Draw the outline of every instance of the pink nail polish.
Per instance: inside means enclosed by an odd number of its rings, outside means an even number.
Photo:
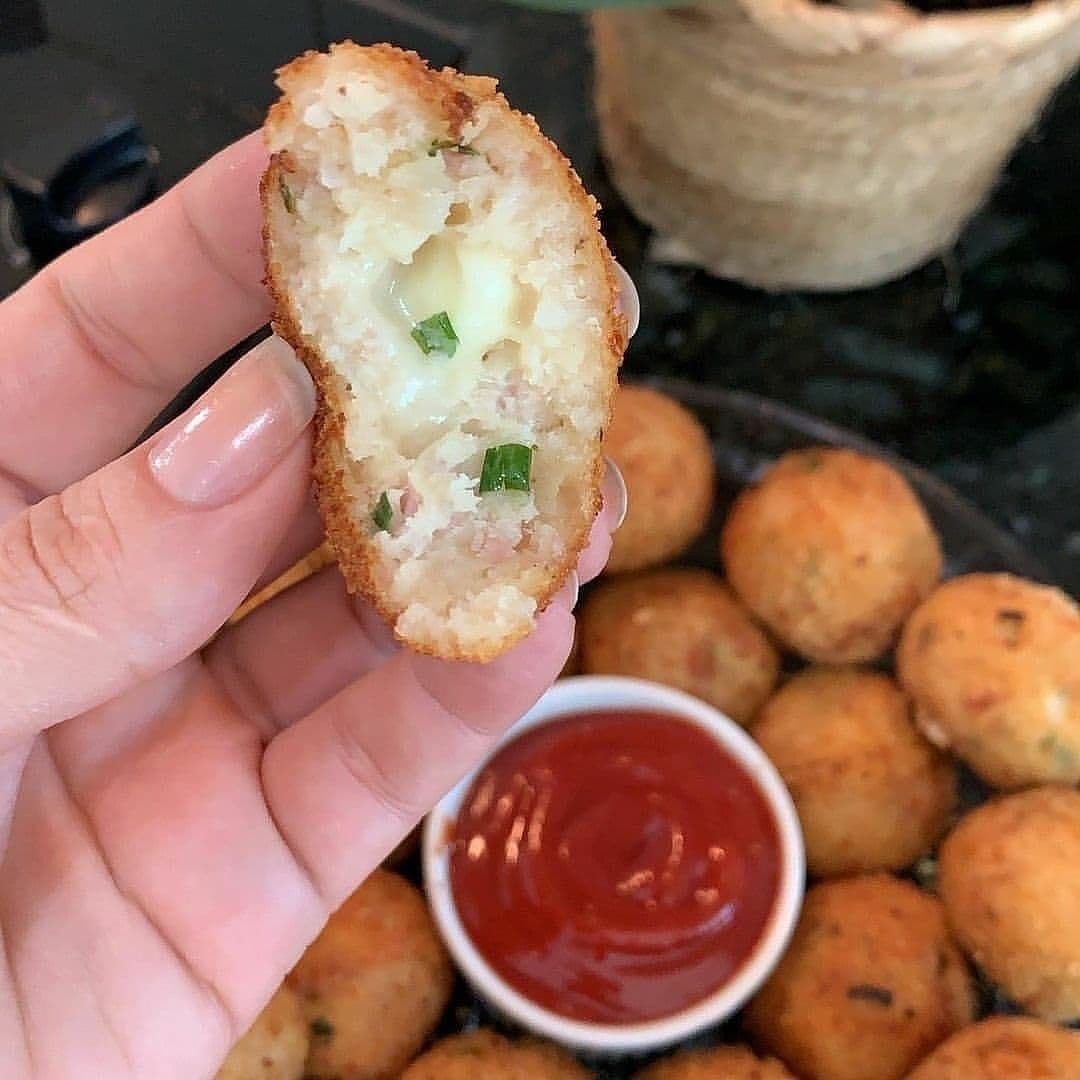
[[[612,533],[616,532],[624,522],[628,509],[628,492],[625,480],[619,468],[611,458],[605,456],[605,472],[602,483],[602,492],[606,507],[610,507],[614,521],[611,529]]]
[[[571,570],[560,590],[553,597],[552,602],[557,603],[566,608],[567,612],[573,612],[577,604],[580,591],[580,579],[576,570]]]
[[[615,263],[615,274],[619,285],[618,304],[619,311],[626,317],[628,334],[631,338],[638,328],[640,321],[640,299],[633,281],[629,274],[620,264]]]
[[[315,391],[309,375],[285,341],[273,336],[252,349],[192,407],[157,436],[149,449],[148,464],[160,487],[177,502],[209,508],[224,505],[243,494],[261,480],[296,441],[315,413]]]

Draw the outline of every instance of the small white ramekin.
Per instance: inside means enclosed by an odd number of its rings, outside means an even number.
[[[535,1033],[582,1052],[614,1056],[652,1051],[678,1042],[727,1019],[745,1003],[776,965],[792,933],[802,902],[804,882],[804,851],[796,810],[779,775],[758,745],[733,721],[708,704],[679,691],[643,680],[604,676],[582,676],[559,681],[505,736],[500,746],[529,729],[577,713],[615,709],[663,712],[682,718],[705,730],[742,765],[756,782],[774,816],[779,837],[781,865],[778,895],[768,922],[752,954],[729,982],[693,1006],[659,1019],[630,1024],[605,1024],[569,1019],[542,1007],[512,988],[485,960],[466,933],[455,906],[450,882],[448,838],[463,801],[482,764],[447,794],[428,816],[424,829],[422,855],[425,884],[434,918],[456,964],[476,992],[497,1012]]]

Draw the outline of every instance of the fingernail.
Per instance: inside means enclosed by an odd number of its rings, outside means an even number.
[[[640,321],[640,300],[634,283],[628,272],[616,261],[615,266],[615,273],[619,286],[617,306],[621,313],[626,317],[628,336],[633,336],[638,328]]]
[[[580,590],[580,579],[576,570],[571,570],[563,585],[553,598],[552,602],[564,607],[569,612],[573,612],[577,604]]]
[[[272,336],[252,349],[184,415],[164,430],[150,446],[148,462],[161,489],[178,502],[210,509],[233,501],[260,481],[292,446],[315,414],[315,391],[310,376],[285,341]]]
[[[605,456],[605,473],[602,480],[601,489],[605,507],[610,507],[614,522],[610,532],[614,533],[619,529],[625,520],[628,508],[628,492],[625,481],[620,469],[610,457]]]

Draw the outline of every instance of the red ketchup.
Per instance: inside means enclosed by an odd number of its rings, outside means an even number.
[[[450,861],[452,892],[465,929],[479,951],[507,983],[534,1002],[567,1018],[624,1025],[668,1016],[703,999],[731,979],[753,951],[765,929],[779,891],[781,858],[777,827],[763,794],[742,766],[705,731],[672,715],[632,711],[581,713],[528,731],[502,749],[478,776],[458,815]]]

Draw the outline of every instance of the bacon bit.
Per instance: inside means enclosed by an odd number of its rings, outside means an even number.
[[[444,149],[441,155],[447,175],[455,179],[463,179],[478,176],[484,171],[486,164],[486,159],[478,153],[469,154],[450,149]]]
[[[473,538],[470,546],[473,553],[482,556],[487,560],[493,563],[505,562],[515,554],[515,546],[507,537],[493,530],[486,530],[476,534]]]
[[[405,489],[400,498],[399,503],[402,514],[406,517],[411,517],[419,510],[420,504],[420,499],[414,488],[410,485]]]
[[[504,562],[512,558],[515,553],[515,549],[512,543],[504,537],[492,535],[485,540],[481,549],[481,554],[488,560],[495,563]]]
[[[526,390],[524,393],[520,392],[500,395],[498,406],[500,414],[513,421],[527,423],[532,419],[536,409],[536,399],[534,395]]]
[[[493,563],[504,562],[513,557],[522,541],[522,533],[520,528],[514,528],[508,533],[505,526],[501,529],[497,526],[490,525],[478,531],[473,537],[470,546],[472,552]]]

